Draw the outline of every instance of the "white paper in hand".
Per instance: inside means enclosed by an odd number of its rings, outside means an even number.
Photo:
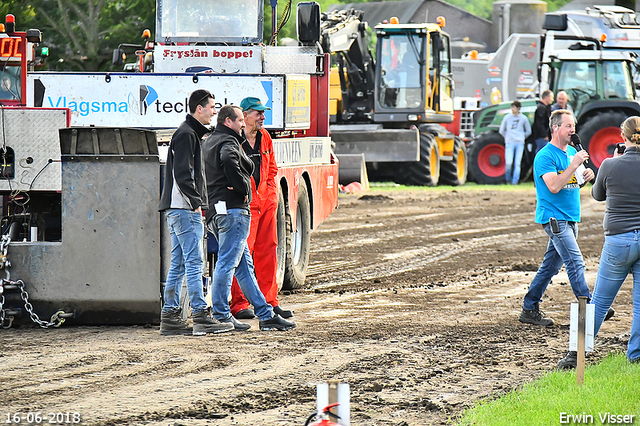
[[[586,169],[584,165],[582,164],[576,169],[575,174],[575,176],[578,184],[581,185],[585,184],[584,173]]]
[[[227,214],[226,202],[221,200],[214,205],[217,214],[223,215]]]

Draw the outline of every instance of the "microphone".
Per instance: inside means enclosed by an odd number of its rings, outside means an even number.
[[[571,137],[571,141],[577,151],[580,151],[584,150],[581,144],[580,136],[576,133],[574,133]],[[589,160],[585,160],[583,163],[585,167],[589,167]],[[590,181],[593,185],[595,178]]]
[[[571,135],[571,141],[577,151],[581,151],[584,150],[583,146],[581,145],[581,141],[579,135],[575,133]],[[585,166],[588,166],[589,160],[585,160],[584,163]]]

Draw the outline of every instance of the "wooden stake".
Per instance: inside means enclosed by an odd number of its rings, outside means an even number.
[[[577,383],[580,387],[584,382],[585,354],[586,324],[586,313],[587,297],[582,296],[579,297],[578,310],[578,325],[577,348],[577,362],[576,371]]]
[[[328,380],[328,406],[340,402],[338,396],[338,387],[341,381],[337,380]],[[338,406],[329,409],[333,414],[337,416],[338,414]]]

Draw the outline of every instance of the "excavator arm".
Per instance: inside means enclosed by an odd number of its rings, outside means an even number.
[[[364,12],[352,9],[323,13],[321,21],[322,47],[324,51],[333,54],[339,73],[342,98],[342,110],[338,114],[338,122],[369,122],[373,108],[373,100],[375,89],[375,65],[367,44],[366,34],[367,24],[362,20]]]

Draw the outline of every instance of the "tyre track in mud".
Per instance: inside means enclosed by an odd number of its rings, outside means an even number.
[[[530,202],[523,198],[519,204],[506,206],[499,216],[484,217],[479,221],[483,208],[475,205],[457,207],[453,215],[445,210],[424,213],[424,208],[415,207],[405,208],[404,204],[413,200],[399,200],[387,199],[383,202],[369,202],[369,207],[376,212],[360,218],[360,222],[352,220],[348,213],[356,204],[368,202],[353,199],[327,220],[331,227],[331,231],[323,231],[323,226],[314,233],[308,277],[317,289],[333,288],[337,290],[354,285],[363,284],[412,272],[422,271],[423,278],[418,280],[419,285],[442,277],[443,273],[458,272],[448,264],[455,263],[460,256],[476,256],[481,259],[494,248],[507,246],[513,240],[526,244],[543,238],[542,232],[531,222],[531,211]],[[437,206],[439,202],[437,197],[427,205]],[[490,202],[491,197],[484,196],[482,202]],[[322,253],[321,260],[314,260],[316,254]],[[359,256],[353,254],[355,250],[366,253]],[[375,229],[375,237],[371,239],[371,233]]]
[[[341,206],[312,236],[311,265],[306,289],[280,295],[283,306],[294,310],[298,329],[285,333],[230,333],[204,338],[158,336],[157,327],[71,327],[58,330],[20,329],[0,330],[0,380],[0,407],[13,411],[79,411],[87,425],[266,425],[300,426],[315,407],[315,384],[333,378],[351,385],[351,425],[419,426],[445,424],[478,399],[500,395],[551,370],[567,346],[568,305],[572,297],[565,275],[556,278],[546,294],[543,308],[556,318],[558,326],[542,329],[517,322],[522,298],[543,252],[546,236],[533,222],[532,189],[511,192],[389,192],[384,203],[360,200],[356,195],[341,197]],[[601,206],[587,203],[580,241],[588,261],[590,285],[602,241]],[[625,348],[624,332],[630,325],[630,302],[602,329],[602,346],[608,350]],[[622,305],[630,299],[627,291],[620,295]],[[606,350],[588,357],[590,361],[606,354]],[[253,331],[259,322],[252,319]]]

